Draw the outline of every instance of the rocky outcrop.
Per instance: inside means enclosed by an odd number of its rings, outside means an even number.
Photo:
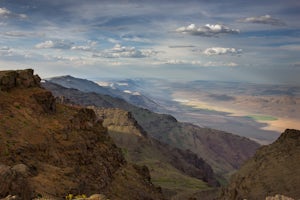
[[[30,200],[36,198],[53,199],[61,199],[70,194],[84,194],[88,196],[94,194],[103,194],[109,199],[119,200],[123,197],[134,200],[145,199],[163,199],[162,194],[153,186],[145,169],[137,168],[126,162],[121,151],[107,134],[107,130],[98,119],[93,110],[88,109],[77,106],[69,106],[61,104],[55,104],[55,99],[49,92],[38,86],[37,81],[29,77],[34,72],[30,70],[24,74],[18,71],[0,72],[1,76],[6,73],[5,77],[15,77],[8,81],[3,81],[6,83],[4,89],[9,92],[0,92],[0,171],[0,199],[18,197],[23,200]],[[52,114],[43,114],[50,111]],[[11,76],[6,74],[16,74]]]
[[[70,120],[70,127],[72,128],[86,130],[92,129],[96,123],[100,122],[99,121],[96,116],[95,112],[93,110],[86,108],[81,108]],[[102,123],[101,121],[100,125]]]
[[[34,93],[32,96],[42,108],[43,112],[48,113],[52,113],[56,111],[56,100],[52,94],[51,92],[47,91],[41,91],[43,92]]]
[[[8,91],[13,88],[18,87],[23,88],[36,87],[40,87],[40,82],[41,80],[39,76],[32,73],[35,72],[31,69],[24,69],[26,70],[22,70],[12,71],[14,70],[6,71],[1,71],[0,74],[0,90],[3,91]]]
[[[270,145],[261,147],[251,159],[247,161],[237,173],[233,177],[229,184],[222,192],[220,199],[236,200],[241,199],[246,199],[250,200],[263,199],[267,196],[273,196],[277,194],[282,194],[295,199],[300,199],[300,192],[299,188],[300,182],[300,130],[287,129],[275,142]]]

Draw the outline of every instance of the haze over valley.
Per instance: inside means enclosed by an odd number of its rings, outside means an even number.
[[[275,140],[282,131],[289,127],[299,129],[300,109],[299,105],[300,97],[300,86],[260,84],[236,82],[204,81],[176,82],[168,81],[160,79],[130,79],[128,80],[115,80],[99,82],[99,85],[110,88],[114,88],[133,95],[141,94],[146,96],[158,103],[161,107],[155,107],[156,111],[163,113],[168,113],[174,115],[178,120],[192,123],[204,127],[210,127],[248,137],[262,144],[266,144]]]

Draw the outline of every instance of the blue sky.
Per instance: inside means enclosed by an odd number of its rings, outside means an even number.
[[[170,1],[122,0],[109,1],[93,0],[0,0],[0,69],[32,68],[43,77],[48,77],[69,74],[85,78],[96,79],[103,77],[151,77],[178,80],[194,80],[198,79],[213,80],[300,84],[300,21],[300,2],[296,0],[274,0],[254,1],[233,0],[221,1],[187,0],[183,1],[175,0]]]

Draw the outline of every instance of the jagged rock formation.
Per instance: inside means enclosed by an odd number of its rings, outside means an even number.
[[[107,129],[102,126],[102,122],[97,119],[95,114],[92,110],[84,108],[57,104],[51,93],[40,88],[39,79],[34,75],[32,70],[10,71],[1,72],[0,113],[0,199],[10,195],[17,195],[23,200],[28,200],[40,196],[58,200],[69,194],[85,194],[89,195],[99,193],[104,194],[111,199],[124,199],[124,195],[128,199],[162,199],[162,195],[153,185],[146,170],[142,170],[138,167],[126,163],[121,151],[114,143],[107,133]]]
[[[33,75],[33,70],[31,69],[25,69],[27,70],[22,70],[12,71],[14,70],[6,71],[1,71],[0,74],[0,90],[5,91],[7,91],[13,88],[18,87],[23,88],[27,88],[31,87],[40,86],[40,77],[37,75]]]
[[[287,129],[273,144],[261,147],[251,159],[247,161],[237,173],[233,177],[229,185],[223,191],[220,199],[236,200],[239,199],[246,199],[250,200],[263,199],[268,196],[273,196],[277,194],[281,194],[296,199],[300,199],[300,192],[299,188],[300,182],[300,130]]]
[[[213,169],[215,173],[227,178],[231,173],[239,168],[242,164],[244,162],[252,156],[260,145],[255,142],[243,137],[237,136],[229,133],[207,128],[203,128],[190,124],[178,122],[173,116],[154,113],[146,109],[139,108],[128,103],[123,100],[104,95],[79,91],[75,89],[66,88],[48,81],[42,85],[52,91],[55,96],[64,96],[72,102],[82,105],[109,108],[119,108],[131,112],[133,116],[141,127],[147,132],[149,137],[155,138],[163,143],[166,143],[184,150],[189,149],[207,162]]]

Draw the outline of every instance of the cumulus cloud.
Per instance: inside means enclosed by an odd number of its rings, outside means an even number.
[[[113,58],[140,58],[149,57],[157,54],[158,52],[155,51],[150,49],[140,49],[142,50],[137,49],[134,47],[129,47],[123,46],[119,44],[116,44],[112,49],[106,50],[98,54],[94,54],[94,57],[98,57]]]
[[[195,24],[191,24],[188,26],[184,26],[176,29],[176,32],[183,33],[187,33],[192,35],[196,35],[210,37],[215,37],[221,34],[236,34],[240,32],[240,30],[238,29],[232,29],[226,26],[219,24],[214,24],[216,25],[211,24],[207,24],[204,26],[196,26]]]
[[[242,49],[229,48],[219,47],[210,47],[212,48],[208,48],[203,51],[203,54],[208,56],[221,55],[233,55],[233,56],[237,55],[241,55],[242,53]]]
[[[20,14],[14,13],[7,9],[2,7],[0,7],[0,19],[3,18],[7,19],[9,18],[13,18],[26,19],[27,17],[28,16],[24,14]]]
[[[238,20],[239,22],[250,23],[263,24],[267,24],[275,26],[284,26],[285,24],[284,22],[279,19],[273,18],[273,17],[269,15],[266,15],[262,16],[258,16],[245,18]]]

